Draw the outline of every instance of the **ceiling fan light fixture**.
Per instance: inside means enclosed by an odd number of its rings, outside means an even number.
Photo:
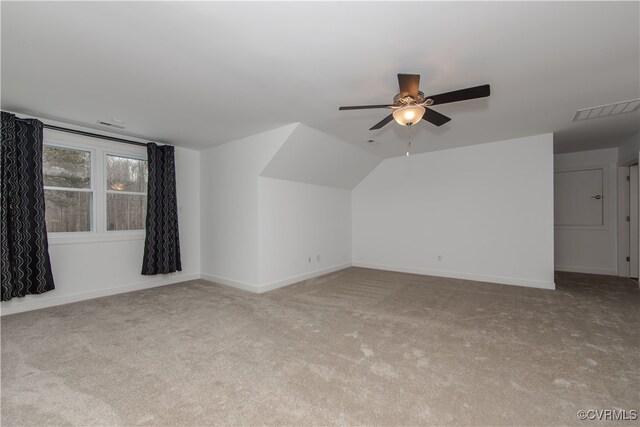
[[[490,85],[488,84],[432,95],[425,96],[419,89],[420,76],[416,74],[398,74],[399,93],[395,95],[391,104],[366,105],[354,106],[341,106],[338,110],[352,110],[392,108],[393,112],[370,128],[371,131],[380,129],[394,120],[402,126],[413,126],[422,119],[427,122],[436,126],[441,126],[450,121],[450,118],[434,110],[426,108],[432,106],[486,97],[490,96]]]
[[[417,105],[409,105],[396,109],[393,113],[393,117],[397,123],[403,126],[408,126],[413,125],[421,120],[426,110],[423,106]]]

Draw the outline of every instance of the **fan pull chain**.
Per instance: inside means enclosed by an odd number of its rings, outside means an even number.
[[[411,141],[411,124],[409,124],[407,125],[408,139],[408,145],[407,149],[406,156],[409,156],[410,155]]]

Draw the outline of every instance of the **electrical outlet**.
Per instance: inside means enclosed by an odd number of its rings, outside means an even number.
[[[438,255],[437,258],[437,259],[440,263],[442,260],[442,255]]]
[[[316,262],[320,262],[321,258],[322,257],[318,254],[316,257]]]

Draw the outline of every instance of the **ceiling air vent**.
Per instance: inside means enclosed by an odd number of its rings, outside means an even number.
[[[574,116],[573,121],[580,121],[590,119],[600,118],[620,114],[632,112],[638,110],[640,103],[640,99],[635,99],[606,105],[578,110]]]
[[[121,129],[125,129],[125,127],[123,126],[107,122],[107,121],[98,120],[97,123],[101,125],[113,128]]]

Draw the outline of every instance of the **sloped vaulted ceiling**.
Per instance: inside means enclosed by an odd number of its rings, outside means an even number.
[[[348,189],[352,189],[381,162],[382,158],[303,124],[298,124],[294,130],[267,165],[259,176],[295,181],[318,185]]]

